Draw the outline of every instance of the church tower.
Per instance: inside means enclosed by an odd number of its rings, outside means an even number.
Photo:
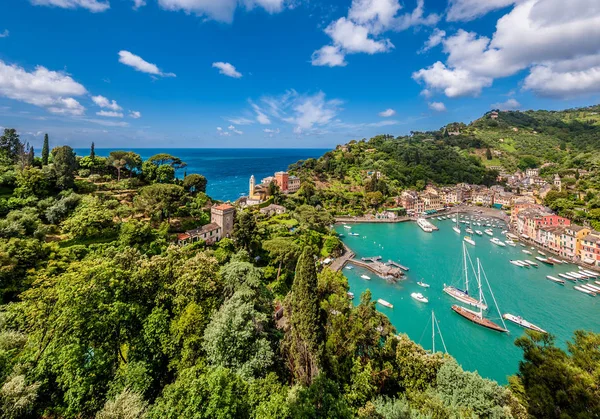
[[[254,195],[255,191],[255,178],[253,174],[250,179],[249,188],[249,196],[251,199]]]
[[[554,185],[558,190],[559,192],[562,191],[562,184],[560,176],[557,174],[555,174],[554,179]]]

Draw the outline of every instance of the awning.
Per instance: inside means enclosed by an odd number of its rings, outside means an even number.
[[[595,264],[595,260],[590,258],[583,258],[583,262],[587,264],[591,264],[589,265]]]

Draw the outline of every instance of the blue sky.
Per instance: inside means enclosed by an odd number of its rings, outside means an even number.
[[[99,147],[325,147],[382,133],[400,135],[416,130],[436,129],[451,121],[471,121],[495,106],[505,109],[558,109],[599,103],[600,84],[600,3],[596,0],[570,0],[568,9],[561,0],[280,0],[6,0],[0,3],[0,126],[17,128],[35,147],[47,131],[53,143],[85,148],[94,140]]]

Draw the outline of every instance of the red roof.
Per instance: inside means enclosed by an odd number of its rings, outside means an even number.
[[[185,240],[190,238],[191,236],[189,234],[185,233],[181,233],[177,235],[178,240]]]
[[[214,208],[218,210],[227,210],[235,208],[232,205],[228,204],[224,203],[226,204],[221,204],[215,207]]]

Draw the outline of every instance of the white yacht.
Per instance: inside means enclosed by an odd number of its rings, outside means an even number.
[[[423,303],[428,303],[428,299],[425,297],[420,293],[411,293],[411,297],[416,300]]]
[[[490,242],[501,247],[506,247],[506,244],[497,238],[493,237],[495,238],[490,239]]]

